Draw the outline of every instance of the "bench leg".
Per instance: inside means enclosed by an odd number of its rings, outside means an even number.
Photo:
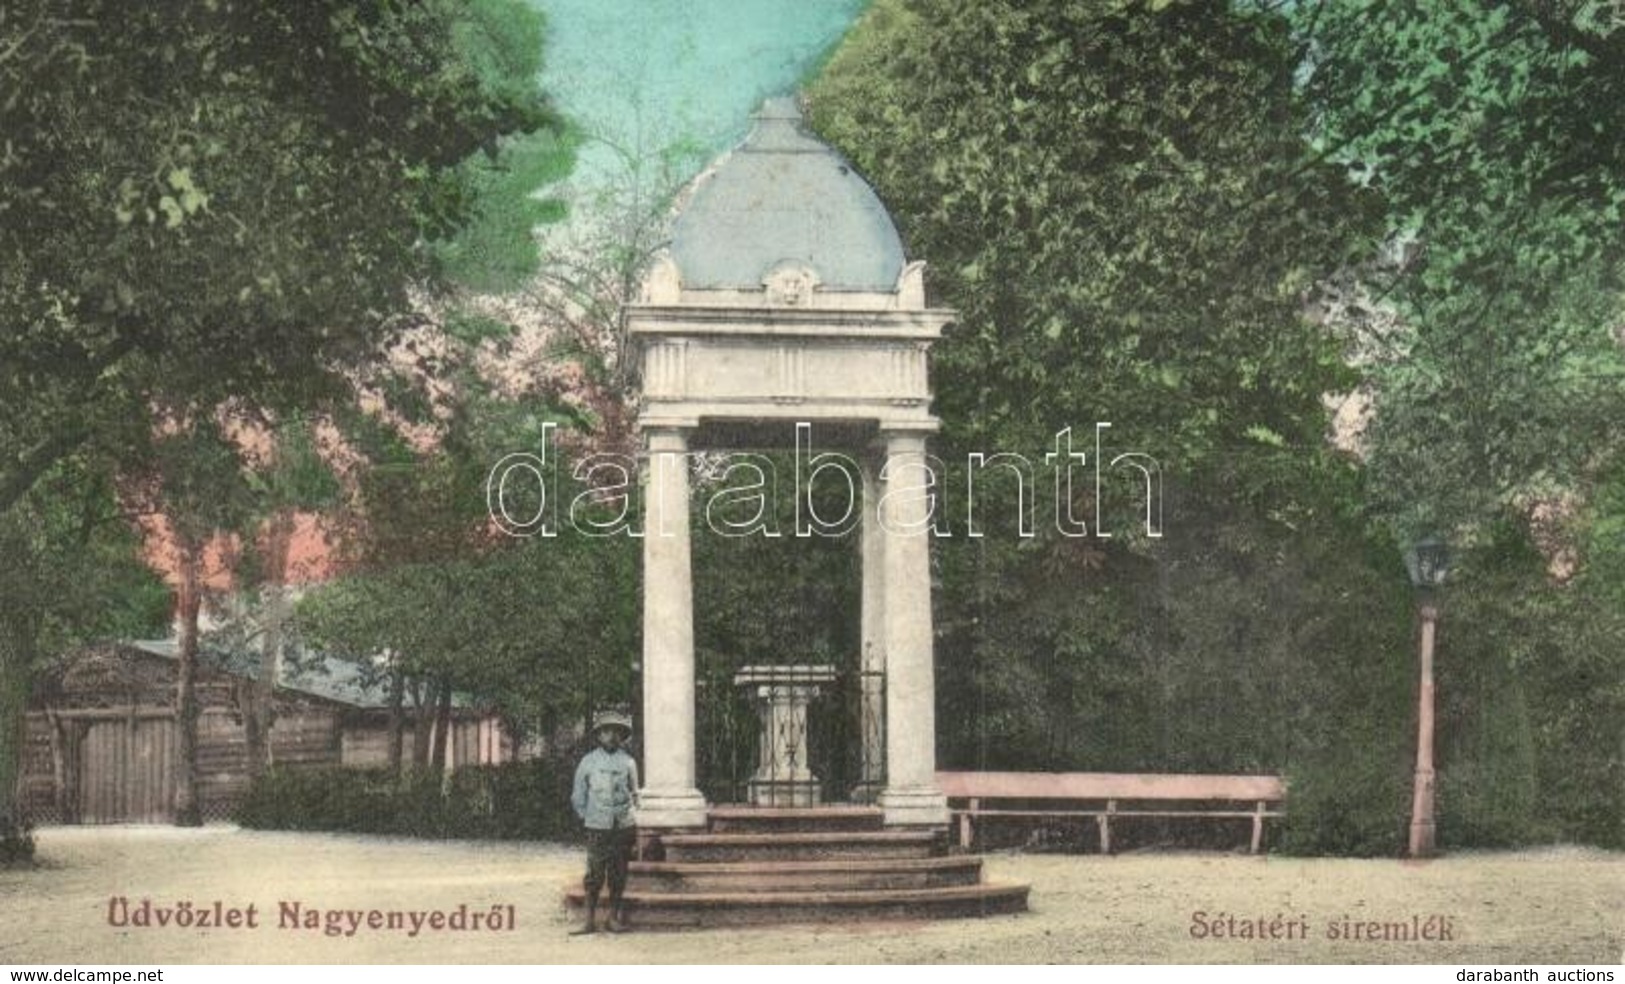
[[[969,798],[967,810],[960,815],[959,830],[959,843],[961,848],[968,852],[973,842],[972,814],[980,808],[980,800],[976,798]]]
[[[1098,830],[1101,853],[1108,856],[1111,852],[1111,844],[1109,818],[1105,815],[1098,815],[1096,819]]]
[[[1260,853],[1264,818],[1262,814],[1263,804],[1259,804],[1252,821],[1252,832],[1250,853],[1255,855]]]

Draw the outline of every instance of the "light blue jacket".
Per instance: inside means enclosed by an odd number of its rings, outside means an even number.
[[[631,808],[635,803],[638,778],[635,760],[623,750],[608,752],[601,748],[595,748],[583,757],[575,773],[572,800],[573,809],[589,829],[605,830],[632,827]]]

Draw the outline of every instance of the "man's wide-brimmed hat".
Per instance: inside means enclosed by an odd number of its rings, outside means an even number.
[[[593,721],[593,731],[595,732],[606,727],[619,729],[625,737],[630,737],[633,729],[630,717],[623,712],[612,710],[605,710],[596,714]]]

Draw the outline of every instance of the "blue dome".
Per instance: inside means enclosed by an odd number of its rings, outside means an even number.
[[[793,99],[768,99],[747,139],[699,179],[691,200],[675,221],[671,254],[686,288],[757,288],[772,269],[790,261],[812,267],[823,290],[894,291],[904,263],[902,244],[889,215],[872,189],[836,151],[806,131]]]

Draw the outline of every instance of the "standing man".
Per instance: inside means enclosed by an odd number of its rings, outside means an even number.
[[[615,934],[626,930],[623,896],[626,885],[629,859],[635,837],[632,809],[636,804],[638,777],[635,761],[622,747],[632,734],[630,718],[617,711],[603,711],[594,718],[594,731],[598,746],[583,757],[575,773],[572,800],[573,809],[586,825],[588,851],[587,868],[584,880],[586,911],[585,924],[570,935],[582,935],[596,932],[596,914],[599,890],[608,879],[611,914],[606,928]]]

